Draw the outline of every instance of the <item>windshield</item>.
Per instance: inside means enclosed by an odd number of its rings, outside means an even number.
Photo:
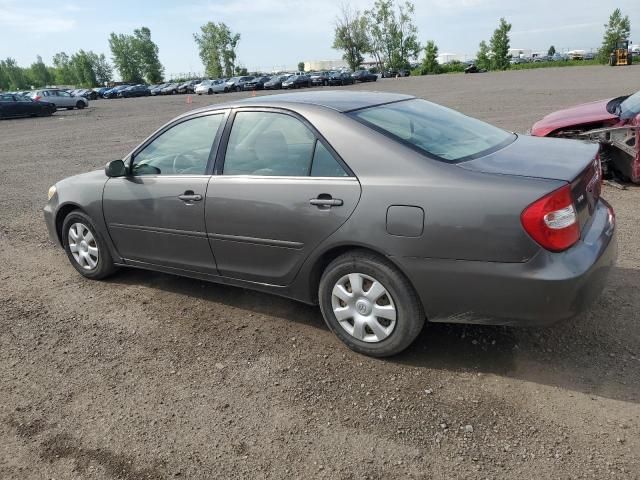
[[[424,100],[415,99],[363,109],[353,112],[352,116],[363,123],[415,149],[448,162],[456,162],[471,157],[476,157],[506,145],[516,139],[515,135],[481,121]]]
[[[620,105],[620,112],[619,116],[623,119],[627,119],[632,118],[639,114],[640,114],[640,91],[639,91],[625,99]]]

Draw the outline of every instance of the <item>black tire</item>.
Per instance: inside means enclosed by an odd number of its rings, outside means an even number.
[[[115,272],[116,268],[106,243],[94,224],[90,217],[81,211],[76,210],[67,215],[63,223],[61,233],[62,241],[65,251],[72,266],[83,276],[90,279],[99,280],[107,277]],[[98,249],[97,265],[91,269],[83,268],[73,256],[69,244],[69,230],[75,223],[80,223],[86,226],[93,236],[96,245]]]
[[[213,94],[213,90],[211,89],[209,89],[207,93],[208,95],[212,95]]]
[[[235,91],[238,93],[242,91],[241,86],[240,88],[239,86],[235,88]]]
[[[84,102],[80,101],[79,100],[76,104],[76,108],[80,110],[85,108],[85,106]]]
[[[319,301],[321,310],[326,323],[331,330],[351,349],[359,353],[375,357],[384,357],[397,354],[404,350],[414,341],[421,331],[425,322],[425,316],[421,302],[415,290],[407,278],[390,262],[383,257],[364,250],[355,250],[342,255],[331,262],[326,268],[321,277],[319,288]],[[389,335],[383,340],[373,343],[363,341],[351,335],[340,324],[336,318],[332,305],[332,291],[337,282],[343,277],[352,273],[359,273],[371,277],[379,282],[388,291],[397,313],[395,326]]]

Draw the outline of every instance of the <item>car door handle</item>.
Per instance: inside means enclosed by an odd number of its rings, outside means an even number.
[[[203,199],[202,195],[198,194],[194,194],[193,192],[189,191],[188,191],[183,194],[178,196],[179,199],[183,201],[188,203],[193,202],[200,201]]]
[[[320,198],[311,199],[309,204],[319,207],[325,207],[342,206],[344,200],[331,198],[332,197],[324,198],[320,197]]]

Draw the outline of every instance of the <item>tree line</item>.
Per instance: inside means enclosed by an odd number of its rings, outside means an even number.
[[[111,62],[102,54],[81,50],[70,55],[65,52],[56,53],[53,57],[51,65],[45,64],[40,56],[28,67],[20,67],[12,57],[0,61],[0,90],[23,90],[51,85],[71,85],[88,88],[104,85],[114,80],[114,72],[118,73],[122,82],[155,84],[163,81],[165,69],[159,58],[159,48],[152,39],[150,29],[144,26],[129,33],[111,33],[108,40],[111,54]],[[218,77],[236,74],[246,74],[246,69],[236,66],[236,49],[240,39],[240,34],[233,33],[224,23],[209,22],[201,27],[201,33],[193,35],[200,52],[200,55],[208,75]]]
[[[45,64],[40,56],[28,67],[20,67],[12,57],[0,61],[0,90],[21,90],[50,85],[72,85],[90,88],[112,82],[116,70],[124,83],[162,83],[165,69],[159,59],[159,49],[151,37],[150,29],[143,26],[131,34],[111,33],[109,39],[111,62],[104,55],[82,49],[70,55],[64,52],[55,53],[51,65]],[[438,62],[438,47],[432,39],[421,45],[418,39],[418,31],[413,19],[416,7],[410,1],[390,0],[375,0],[371,8],[363,11],[352,10],[348,4],[343,5],[335,23],[333,47],[343,52],[343,58],[352,70],[358,69],[367,55],[374,59],[379,71],[409,69],[422,53],[423,57],[416,72],[421,74],[442,73],[453,69]],[[224,22],[207,22],[193,36],[207,76],[216,78],[247,74],[246,69],[237,65],[237,48],[241,38],[240,33],[233,32]],[[480,42],[475,61],[479,68],[489,70],[502,70],[510,68],[509,55],[511,24],[502,18],[488,42],[484,40]],[[606,22],[602,44],[597,57],[601,63],[606,63],[619,41],[628,39],[630,32],[630,19],[617,7]],[[550,57],[557,51],[552,45],[547,52]],[[305,63],[299,62],[298,69],[303,71]]]
[[[413,19],[415,7],[410,1],[382,0],[375,0],[371,8],[363,11],[354,10],[347,4],[343,5],[335,23],[333,48],[343,52],[343,58],[352,70],[358,69],[364,61],[364,55],[369,55],[376,64],[378,71],[394,71],[411,69],[412,60],[416,61],[422,52],[422,60],[417,69],[413,69],[413,73],[424,74],[435,74],[464,69],[460,62],[452,62],[453,65],[443,65],[438,62],[439,49],[435,41],[429,40],[422,46],[418,39],[418,32]],[[512,26],[502,17],[489,41],[482,40],[479,45],[475,61],[477,68],[488,70],[504,70],[510,68],[510,33]],[[616,47],[618,41],[628,39],[630,31],[629,17],[616,8],[605,25],[605,31],[602,44],[597,57],[601,63],[606,63],[612,50]],[[556,53],[555,47],[551,46],[547,52],[550,57]]]

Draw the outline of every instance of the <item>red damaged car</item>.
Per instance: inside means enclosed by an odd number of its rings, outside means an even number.
[[[580,139],[601,144],[600,157],[605,175],[613,175],[640,185],[640,91],[632,95],[588,103],[555,112],[548,115],[533,125],[531,133],[535,136],[552,136],[556,137]]]

